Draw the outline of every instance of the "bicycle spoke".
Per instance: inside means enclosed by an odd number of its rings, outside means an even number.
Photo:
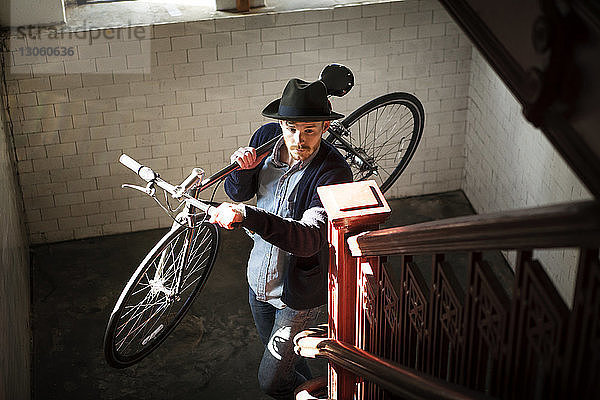
[[[194,260],[206,254],[209,248],[209,246],[207,246],[207,242],[211,239],[207,232],[205,233],[200,243],[196,245],[195,243],[194,248],[194,250],[190,256],[190,260]],[[201,253],[199,254],[195,254],[200,250],[198,249],[202,249]]]
[[[132,315],[117,328],[118,329],[117,336],[119,335],[121,330],[132,320],[137,316],[135,312],[146,304],[144,302],[148,296],[151,296],[151,293],[148,293],[144,299],[141,302],[134,306],[129,306],[131,307],[130,311],[125,314],[121,317],[121,320],[132,313],[134,314]]]
[[[117,335],[118,336],[123,329],[133,320],[140,315],[142,315],[147,309],[150,303],[145,300],[156,297],[154,296],[156,295],[150,292],[144,297],[141,302],[131,308],[129,312],[127,313],[129,316],[127,320],[123,321],[121,325],[119,325]],[[123,318],[120,319],[123,320]]]
[[[390,136],[386,141],[379,146],[377,147],[380,149],[378,153],[376,155],[375,153],[375,158],[380,158],[381,156],[381,154],[380,154],[384,147],[385,146],[393,139],[395,139],[395,138]],[[398,143],[398,148],[399,148],[401,143],[403,142],[406,137],[405,135],[404,137],[402,137]],[[396,146],[393,146],[392,149],[396,148]],[[385,154],[389,154],[392,152],[389,152]]]
[[[147,308],[143,308],[141,312],[138,313],[131,316],[131,318],[120,326],[121,329],[116,333],[116,337],[118,338],[125,329],[127,326],[132,325],[134,330],[134,328],[139,325],[138,324],[147,310]],[[132,331],[130,330],[128,334],[127,333],[121,341],[121,344],[125,341]],[[135,322],[132,324],[129,323],[135,319]]]
[[[155,311],[147,318],[145,320],[140,326],[136,324],[134,329],[132,330],[122,339],[118,348],[120,350],[126,350],[130,346],[141,331],[148,323],[148,322],[152,320],[154,316],[164,308],[166,307],[166,303],[162,303],[164,304]],[[133,337],[128,341],[124,348],[122,348],[129,336],[134,333],[135,333]],[[164,309],[163,312],[164,314]]]
[[[352,153],[343,144],[338,142],[336,146],[342,153],[347,155],[347,160],[351,167],[355,180],[376,179],[383,192],[389,188],[403,170],[412,156],[421,136],[423,125],[423,109],[418,99],[408,93],[392,93],[373,100],[358,109],[340,123],[346,131],[346,140],[353,148]]]
[[[132,312],[134,312],[140,309],[142,310],[138,312],[129,317],[129,319],[122,324],[120,326],[116,336],[119,336],[122,330],[126,326],[137,316],[142,316],[148,309],[154,306],[160,304],[164,304],[162,305],[168,304],[168,300],[165,295],[165,301],[154,303],[146,303],[145,301],[146,299],[161,295],[158,293],[152,294],[150,291],[141,302],[136,305],[132,306],[131,310],[127,314],[123,315],[123,317]],[[132,325],[137,325],[137,321]],[[150,287],[150,285],[147,286]]]
[[[394,118],[390,118],[387,116],[394,115],[401,106],[397,104],[392,104],[391,107],[385,106],[375,110],[375,122],[369,125],[370,119],[370,115],[366,115],[367,126],[365,134],[362,132],[360,120],[358,132],[359,140],[359,146],[365,149],[370,149],[371,154],[374,154],[375,159],[385,160],[387,155],[393,153],[398,153],[396,145],[388,150],[382,156],[382,153],[390,141],[394,139],[394,132],[403,130],[410,121],[408,120],[398,129],[395,128],[399,121]],[[389,176],[391,172],[379,163],[379,176],[383,172]],[[359,179],[365,179],[371,176],[371,173],[367,171],[367,174],[362,175]],[[402,120],[409,113],[408,111],[399,119]],[[379,124],[385,114],[386,118],[382,124]],[[383,143],[378,143],[382,136],[384,139]]]
[[[158,302],[149,304],[146,304],[146,308],[140,313],[140,317],[133,326],[132,330],[123,338],[121,342],[121,346],[128,337],[133,333],[136,335],[130,338],[129,344],[119,350],[124,350],[138,337],[140,332],[144,331],[144,326],[145,328],[150,320],[155,320],[154,324],[152,324],[149,328],[145,330],[146,333],[151,332],[153,328],[158,322],[164,313],[168,308],[169,302],[165,296],[165,301]],[[157,306],[160,305],[160,306],[157,310],[153,311],[149,317],[145,319],[144,323],[140,325],[137,323],[146,312],[148,310]],[[157,313],[161,311],[162,309],[161,315],[157,318],[153,318]],[[158,297],[161,295],[157,293]],[[147,335],[145,333],[142,337]]]
[[[381,152],[392,140],[396,139],[394,135],[390,134],[386,134],[387,137],[385,141],[379,144],[378,144],[377,148],[380,150],[376,153],[375,152],[375,147],[373,153],[375,154],[374,158],[378,158],[381,156]],[[393,126],[388,130],[394,129],[396,124],[396,122],[394,122],[394,126]],[[388,131],[387,127],[384,131],[383,129],[384,133]],[[398,132],[403,130],[402,128],[396,131],[398,131]],[[380,137],[379,135],[376,136]],[[402,138],[401,141],[403,140]]]
[[[145,277],[148,284],[141,284],[142,286],[139,290],[133,293],[132,296],[134,296],[138,293],[142,291],[146,288],[150,286],[149,281],[150,283],[150,279],[148,278],[147,271],[146,271],[143,276],[144,277]]]
[[[393,162],[395,167],[395,165],[398,160],[398,154],[403,152],[394,147],[390,147],[390,148],[387,152],[382,154],[380,153],[377,154],[377,157],[385,161],[385,160]],[[398,146],[402,146],[400,145],[405,142],[405,141],[404,137],[399,144]],[[395,157],[390,157],[388,156],[392,155]],[[382,151],[383,149],[379,150]]]
[[[142,338],[148,338],[149,334],[155,331],[155,328],[160,321],[161,321],[162,317],[169,307],[169,303],[163,303],[163,305],[155,312],[150,316],[144,325],[147,325],[148,327],[142,335],[138,335]],[[155,322],[151,325],[149,325],[148,322],[153,320]],[[133,343],[133,339],[138,336],[137,333],[134,338],[132,338],[131,343]],[[142,342],[142,346],[145,346],[144,339]],[[160,315],[153,317],[159,313],[160,310]]]
[[[386,144],[391,140],[394,139],[394,134],[390,134],[389,132],[396,126],[397,122],[395,118],[394,119],[390,118],[388,121],[388,125],[385,126],[381,129],[380,128],[380,132],[385,132],[385,136],[387,137],[387,140],[379,146],[383,146]],[[373,144],[380,136],[381,135],[375,133],[376,126],[373,131]],[[394,128],[394,131],[402,131],[406,125],[412,121],[408,120],[407,121],[400,129],[396,130]],[[389,125],[390,124],[394,125],[391,128]],[[399,109],[400,105],[395,105],[393,106],[398,106]],[[392,111],[389,113],[393,115]],[[401,116],[400,120],[403,118]],[[382,109],[384,108],[386,107],[382,107]]]
[[[192,266],[186,274],[182,279],[181,286],[186,287],[180,291],[185,292],[186,288],[190,286],[185,286],[185,285],[189,277],[195,274],[205,267],[204,263],[201,257],[205,255],[209,255],[208,250],[211,247],[206,245],[208,240],[210,240],[210,237],[208,231],[203,233],[200,243],[196,243],[200,235],[195,234],[193,239],[192,246],[193,250],[189,257],[187,264]],[[197,254],[200,249],[202,249],[200,254]]]
[[[114,318],[112,333],[106,333],[111,336],[110,342],[104,341],[112,350],[106,354],[110,364],[128,365],[153,350],[168,334],[191,304],[191,300],[206,280],[215,259],[218,240],[216,228],[203,222],[198,228],[186,228],[169,232],[165,243],[147,262],[130,288],[129,293],[117,307],[121,310]],[[176,292],[179,286],[180,291]]]
[[[203,263],[198,263],[198,265],[192,270],[188,273],[187,273],[182,282],[182,287],[186,284],[187,280],[189,277],[194,275],[201,270],[205,268],[205,266],[201,264]],[[185,288],[181,290],[182,293],[185,292]]]
[[[195,283],[200,279],[201,279],[201,276],[199,276],[196,278],[186,286],[182,289],[182,292],[184,292]]]
[[[371,142],[367,145],[366,143],[364,146],[365,148],[369,147],[377,140],[377,136],[375,133],[377,130],[378,122],[380,119],[387,106],[385,106],[375,110],[374,116],[375,122],[372,127],[370,131],[367,132],[369,133],[368,137],[372,138]]]

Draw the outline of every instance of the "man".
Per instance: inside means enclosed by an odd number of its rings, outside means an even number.
[[[280,99],[275,100],[264,109],[262,115],[279,121],[264,125],[255,132],[248,147],[238,149],[231,157],[231,162],[237,162],[241,169],[228,176],[225,182],[225,189],[230,198],[238,202],[247,201],[257,195],[257,207],[240,204],[222,203],[210,220],[230,230],[237,224],[247,229],[253,238],[254,244],[248,262],[249,302],[259,335],[265,347],[258,374],[261,389],[275,399],[292,399],[294,389],[312,376],[304,359],[293,353],[293,338],[299,332],[315,324],[318,317],[319,306],[323,305],[327,298],[328,247],[327,242],[327,218],[316,189],[320,186],[352,181],[351,170],[339,152],[327,142],[320,140],[332,121],[344,116],[332,111],[324,83],[320,81],[310,83],[294,78],[287,84]],[[255,149],[272,138],[282,135],[270,154],[258,158]]]

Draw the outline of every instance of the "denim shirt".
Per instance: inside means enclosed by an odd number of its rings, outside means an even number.
[[[297,162],[290,167],[285,163],[280,161],[280,152],[284,144],[283,138],[277,142],[271,155],[266,158],[259,176],[259,184],[257,194],[257,207],[284,218],[292,218],[299,182],[307,166],[317,153],[318,149],[305,161]],[[248,262],[247,275],[248,283],[256,295],[257,300],[267,302],[280,309],[286,307],[281,298],[283,290],[283,279],[286,269],[289,264],[291,254],[266,241],[259,234],[251,234],[254,244]]]
[[[248,205],[244,206],[245,216],[241,226],[262,236],[266,241],[291,254],[283,278],[283,292],[281,298],[285,305],[295,310],[303,310],[316,307],[326,303],[328,291],[327,269],[329,264],[329,250],[327,240],[327,217],[317,192],[318,187],[352,181],[352,173],[345,159],[337,149],[326,141],[322,140],[319,148],[314,157],[304,169],[301,179],[297,184],[296,199],[294,205],[293,218],[284,218],[256,207]],[[225,193],[235,202],[247,202],[257,195],[261,171],[265,163],[265,158],[254,169],[234,171],[226,177],[224,184]],[[275,121],[262,126],[254,132],[248,145],[257,148],[276,137],[281,137],[282,131],[280,124]]]

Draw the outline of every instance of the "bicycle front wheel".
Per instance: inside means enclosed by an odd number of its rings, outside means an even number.
[[[219,242],[218,229],[212,224],[204,222],[192,228],[181,226],[169,231],[146,256],[130,279],[120,296],[110,317],[104,339],[104,352],[108,364],[116,368],[123,368],[135,364],[148,355],[162,343],[184,316],[198,293],[204,285],[215,262]]]
[[[345,156],[352,170],[355,181],[370,179],[375,179],[384,194],[393,184],[405,169],[414,154],[422,135],[424,124],[424,110],[420,101],[413,94],[398,92],[394,92],[374,99],[360,107],[341,121],[337,127],[333,123],[331,129],[347,143],[343,143],[332,134],[328,135],[327,140],[334,144]]]

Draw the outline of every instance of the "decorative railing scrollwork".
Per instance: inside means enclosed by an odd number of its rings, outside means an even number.
[[[582,394],[577,398],[589,398],[600,390],[600,265],[598,254],[600,243],[600,204],[589,201],[499,213],[455,218],[400,227],[375,230],[376,223],[365,214],[360,222],[330,220],[330,237],[338,239],[333,248],[335,265],[330,268],[329,280],[335,299],[330,298],[330,325],[328,330],[335,350],[319,352],[330,360],[330,382],[336,383],[330,389],[330,398],[385,399],[400,395],[409,398],[418,398],[421,389],[404,380],[399,371],[416,371],[421,379],[448,384],[447,388],[459,385],[471,396],[487,395],[496,398],[563,398],[573,393]],[[542,265],[534,256],[534,250],[571,246],[579,250],[579,266],[576,281],[573,309],[569,309]],[[500,254],[499,250],[517,251],[514,273]],[[451,398],[440,386],[437,398]],[[393,280],[387,264],[394,262]],[[424,260],[423,254],[432,254],[431,263]],[[355,310],[355,314],[340,314],[340,310]],[[344,339],[335,333],[341,331],[346,333]],[[382,221],[382,214],[376,214],[376,221]],[[361,233],[361,226],[372,231]]]

